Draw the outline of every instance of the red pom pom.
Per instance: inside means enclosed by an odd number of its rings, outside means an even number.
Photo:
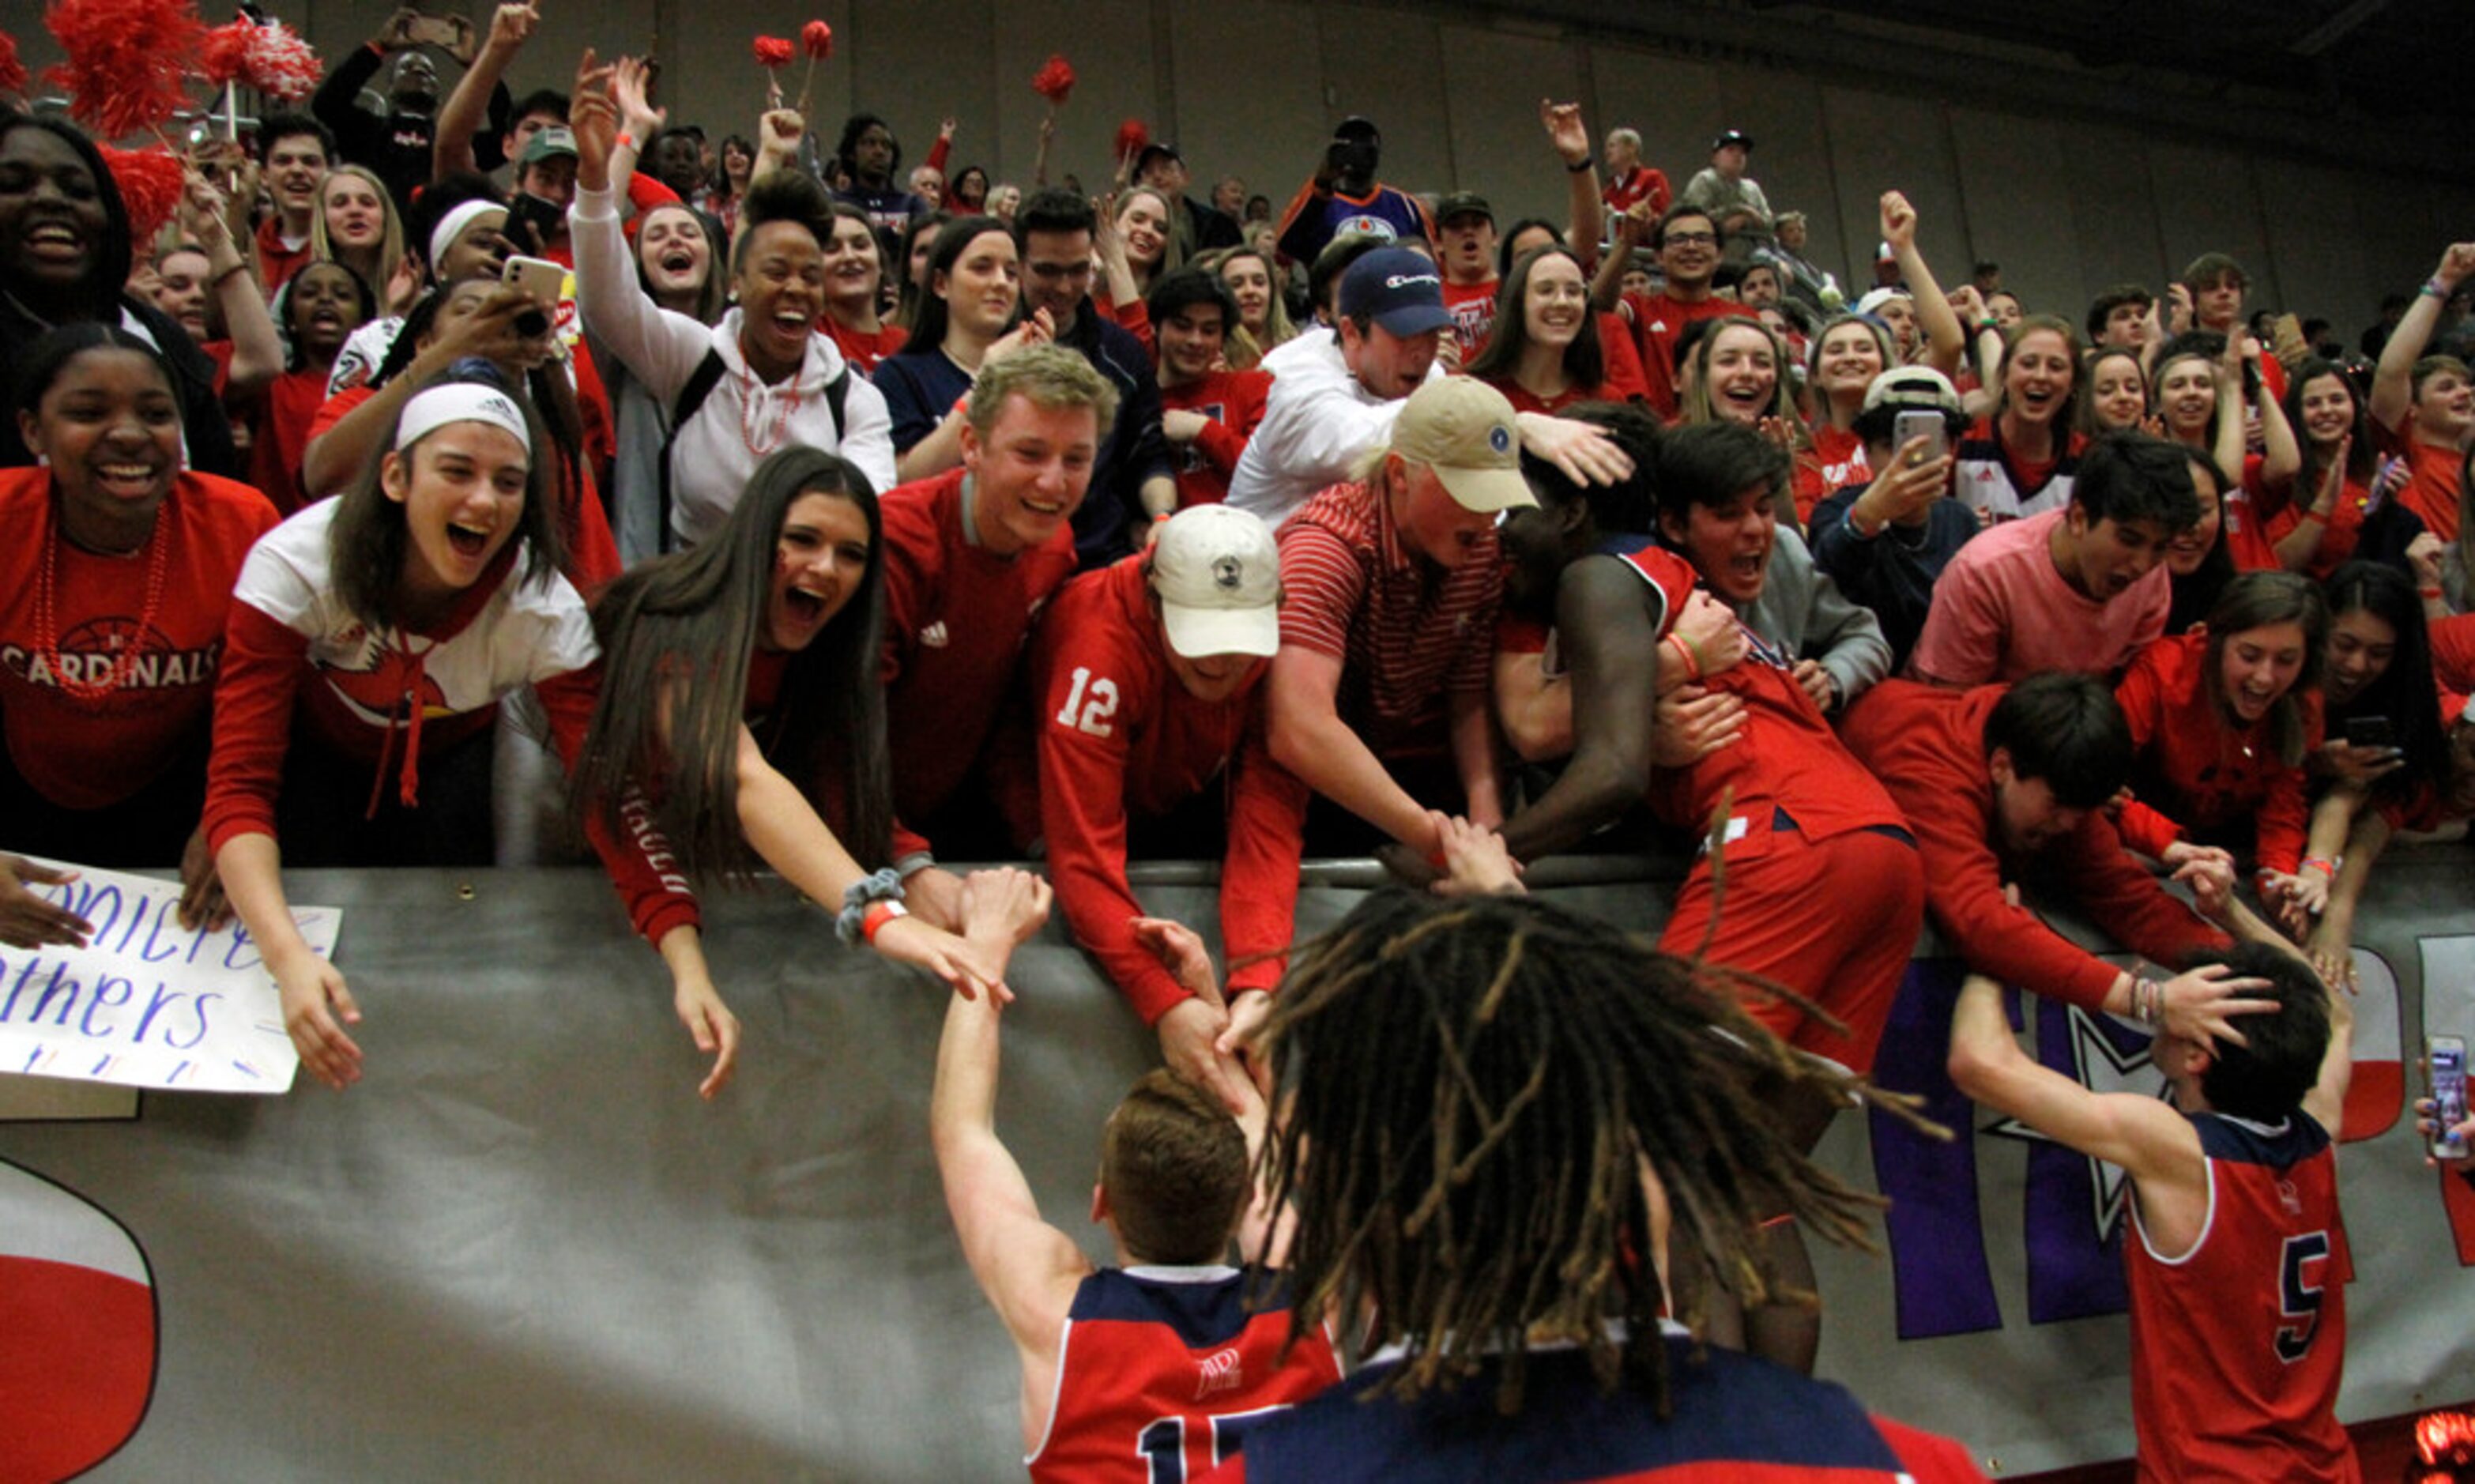
[[[1052,55],[1031,81],[1034,89],[1053,105],[1063,107],[1076,83],[1074,70],[1062,55]]]
[[[62,46],[67,61],[45,70],[45,79],[72,95],[72,115],[105,140],[160,129],[185,106],[185,67],[203,47],[207,32],[189,0],[53,0],[45,15],[46,25]]]
[[[1150,143],[1147,126],[1139,118],[1129,118],[1120,124],[1116,136],[1116,158],[1125,158],[1138,154]]]
[[[325,69],[315,52],[304,38],[282,22],[268,22],[255,26],[242,82],[269,98],[287,104],[299,104],[317,88]]]
[[[807,57],[812,61],[822,61],[828,59],[832,52],[834,38],[831,27],[821,19],[811,19],[801,29],[801,40]]]
[[[241,80],[247,68],[248,57],[257,26],[247,18],[241,18],[208,30],[200,49],[198,72],[207,82],[218,87]]]
[[[187,187],[182,161],[159,145],[128,152],[105,143],[97,146],[123,198],[133,240],[143,245],[174,218]]]
[[[16,40],[6,32],[0,32],[0,93],[22,96],[26,90],[29,80],[28,73],[19,57]]]
[[[788,38],[759,36],[754,38],[753,49],[755,60],[761,65],[770,69],[786,65],[795,56],[794,44]]]

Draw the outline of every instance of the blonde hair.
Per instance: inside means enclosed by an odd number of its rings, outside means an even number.
[[[1142,280],[1145,290],[1169,272],[1184,265],[1186,260],[1185,250],[1179,234],[1180,208],[1165,192],[1149,185],[1133,185],[1123,191],[1114,205],[1111,224],[1114,229],[1137,197],[1147,196],[1153,199],[1160,208],[1163,216],[1162,234],[1164,241],[1160,260],[1147,269],[1128,258],[1128,269]]]
[[[373,172],[362,165],[347,163],[333,166],[319,182],[317,209],[311,215],[311,253],[314,260],[341,262],[364,278],[380,300],[380,312],[386,312],[383,301],[388,278],[404,255],[404,223],[388,186]],[[380,205],[383,224],[381,238],[376,250],[376,261],[369,270],[344,260],[338,249],[330,241],[327,225],[327,188],[337,177],[352,177],[363,182],[374,192]]]
[[[1034,345],[984,363],[971,389],[967,419],[980,437],[989,437],[1008,398],[1019,394],[1039,407],[1048,410],[1089,406],[1096,413],[1096,435],[1104,440],[1114,421],[1119,400],[1115,387],[1077,351],[1054,344]]]
[[[1248,256],[1263,264],[1269,290],[1264,322],[1264,335],[1260,341],[1239,324],[1228,327],[1226,354],[1234,369],[1252,369],[1264,353],[1295,337],[1298,330],[1288,318],[1283,289],[1283,275],[1271,255],[1256,247],[1243,245],[1212,250],[1197,256],[1195,264],[1220,279],[1226,264]]]

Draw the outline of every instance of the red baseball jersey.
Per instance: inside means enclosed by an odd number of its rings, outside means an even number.
[[[1142,1267],[1100,1270],[1082,1281],[1061,1338],[1055,1399],[1047,1433],[1026,1462],[1036,1484],[1175,1484],[1203,1474],[1236,1453],[1248,1427],[1316,1395],[1340,1380],[1337,1360],[1328,1339],[1317,1330],[1282,1355],[1292,1323],[1288,1302],[1276,1285],[1249,1294],[1262,1277],[1226,1267]]]
[[[967,525],[963,469],[889,491],[880,503],[885,554],[887,716],[897,815],[918,824],[931,819],[972,771],[1015,686],[1021,653],[1040,609],[1077,567],[1072,532],[1064,522],[1046,543],[1010,557],[993,554]]]
[[[2258,1484],[2349,1484],[2363,1477],[2346,1431],[2334,1417],[2344,1350],[2345,1234],[2339,1215],[2333,1142],[2323,1128],[2299,1108],[2274,1129],[2213,1113],[2188,1114],[2200,1136],[2211,1184],[2205,1231],[2188,1253],[2161,1255],[2150,1242],[2134,1201],[2135,1239],[2124,1244],[2131,1296],[2132,1390],[2141,1479],[2224,1478]]]
[[[1172,446],[1180,508],[1226,500],[1232,473],[1265,413],[1272,375],[1259,370],[1215,373],[1193,382],[1160,388],[1163,411],[1183,410],[1202,413],[1210,420],[1195,439],[1182,447]]]
[[[1073,932],[1148,1024],[1188,996],[1158,960],[1136,939],[1128,921],[1142,912],[1125,875],[1128,815],[1164,815],[1223,776],[1261,704],[1261,670],[1226,701],[1197,700],[1170,672],[1139,554],[1068,581],[1043,614],[1028,662],[1038,738],[1041,827],[1058,902]],[[1262,890],[1234,851],[1221,875],[1223,898]]]
[[[138,632],[154,547],[132,558],[86,552],[58,534],[48,468],[0,470],[0,523],[15,537],[0,545],[0,728],[15,768],[33,789],[64,809],[94,810],[121,802],[153,782],[204,736],[223,644],[224,621],[235,579],[253,544],[278,522],[274,509],[254,488],[213,475],[183,472],[159,510],[154,542],[166,542],[162,596],[144,632]],[[96,699],[83,699],[61,687],[61,677],[101,685],[132,646],[137,655],[117,690]],[[55,616],[48,635],[37,622],[37,593],[51,562]]]

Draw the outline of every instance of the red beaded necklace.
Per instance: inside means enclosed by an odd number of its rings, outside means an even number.
[[[44,560],[37,573],[35,608],[35,645],[61,690],[78,699],[90,702],[104,699],[122,688],[134,671],[159,613],[167,579],[171,540],[165,529],[167,513],[159,506],[144,548],[149,556],[144,594],[135,631],[114,660],[106,678],[98,682],[72,675],[59,648],[56,599],[61,533],[57,518],[46,526]]]

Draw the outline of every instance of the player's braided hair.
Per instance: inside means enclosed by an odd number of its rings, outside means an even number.
[[[1878,1202],[1810,1164],[1780,1132],[1765,1100],[1801,1083],[1916,1117],[1906,1105],[1791,1050],[1738,1007],[1745,977],[1661,952],[1647,940],[1532,899],[1493,897],[1453,902],[1393,889],[1365,899],[1335,931],[1300,950],[1265,1034],[1291,1104],[1268,1154],[1276,1199],[1295,1199],[1300,1214],[1287,1267],[1299,1332],[1324,1313],[1373,1314],[1374,1342],[1405,1342],[1409,1351],[1383,1390],[1405,1398],[1469,1378],[1493,1355],[1505,1356],[1497,1403],[1508,1413],[1520,1405],[1524,1341],[1552,1338],[1583,1346],[1604,1386],[1636,1385],[1666,1408],[1665,1352],[1643,1161],[1654,1170],[1671,1212],[1671,1251],[1707,1251],[1720,1282],[1751,1307],[1776,1297],[1759,1260],[1758,1224],[1784,1211],[1834,1242],[1870,1248],[1865,1216]],[[1622,1318],[1628,1344],[1605,1326]]]

